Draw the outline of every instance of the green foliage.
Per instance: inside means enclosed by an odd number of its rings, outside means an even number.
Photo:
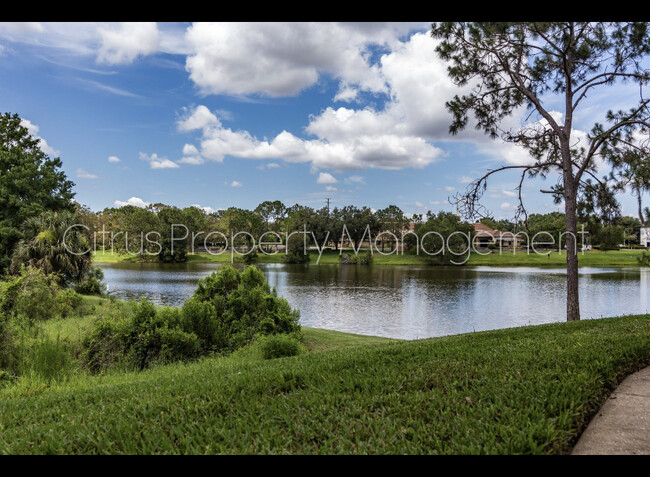
[[[57,312],[57,304],[56,297],[61,289],[58,285],[54,276],[45,274],[41,269],[30,267],[22,267],[19,276],[9,286],[10,291],[3,300],[12,316],[20,319],[23,324],[30,326],[37,322],[53,318]]]
[[[339,263],[344,264],[351,264],[370,265],[373,260],[373,255],[370,251],[366,251],[357,254],[345,253],[341,253],[339,257]]]
[[[624,233],[623,226],[607,225],[600,230],[596,237],[591,240],[599,244],[599,249],[603,251],[606,250],[619,250],[619,244],[623,243]]]
[[[354,346],[306,354],[294,359],[249,360],[236,356],[154,368],[140,373],[115,373],[72,380],[35,395],[0,400],[0,454],[260,454],[566,454],[611,391],[626,375],[650,363],[650,318],[646,315],[531,326],[404,342],[356,342]]]
[[[155,364],[190,359],[213,353],[228,353],[253,341],[257,334],[297,333],[300,329],[298,323],[299,313],[291,309],[286,299],[277,297],[275,290],[271,290],[262,272],[254,267],[246,267],[242,273],[230,266],[225,267],[200,281],[194,295],[185,302],[182,308],[157,308],[150,302],[144,299],[129,312],[118,306],[110,308],[106,315],[100,318],[89,335],[83,341],[84,352],[82,358],[86,367],[93,372],[114,368],[126,368],[143,369]]]
[[[67,289],[56,292],[54,300],[55,314],[63,318],[65,318],[71,315],[81,307],[83,300],[82,296],[72,289]]]
[[[0,273],[9,267],[14,248],[23,235],[20,229],[25,221],[47,210],[53,211],[72,210],[74,206],[71,201],[74,196],[72,190],[73,184],[61,169],[63,164],[59,158],[50,158],[41,150],[38,139],[31,136],[17,114],[3,113],[0,117]]]
[[[24,238],[17,243],[12,256],[11,265],[12,271],[16,272],[22,265],[27,264],[42,269],[45,273],[58,275],[64,286],[71,282],[78,282],[86,275],[92,259],[88,241],[83,232],[83,228],[77,226],[78,218],[72,213],[68,211],[55,212],[47,211],[35,217],[28,219],[21,228]]]
[[[106,284],[103,282],[104,274],[101,268],[97,267],[90,267],[90,268],[84,277],[75,287],[75,291],[83,295],[90,295],[103,296],[106,292]]]
[[[285,253],[282,258],[285,263],[299,264],[304,263],[308,263],[310,260],[310,255],[305,249],[303,234],[294,234],[288,240],[286,246],[287,248]]]
[[[262,336],[257,339],[255,344],[259,349],[264,360],[265,359],[271,359],[294,356],[304,353],[306,350],[298,338],[292,335],[281,334],[279,335],[274,335]]]
[[[469,242],[468,237],[472,236],[474,229],[472,225],[462,222],[455,214],[447,212],[441,212],[436,215],[430,215],[425,223],[421,224],[417,229],[420,245],[420,254],[422,254],[430,265],[449,265],[453,262],[460,263],[466,258],[465,253],[468,252]]]
[[[645,267],[650,267],[650,252],[646,252],[644,251],[637,259],[640,266]]]

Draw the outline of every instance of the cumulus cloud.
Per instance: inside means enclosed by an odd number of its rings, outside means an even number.
[[[35,139],[39,139],[39,146],[42,151],[46,154],[50,156],[57,156],[61,153],[49,145],[45,139],[39,136],[39,127],[35,124],[28,120],[23,118],[21,121],[21,125],[27,129],[29,134]]]
[[[108,158],[108,162],[113,163],[118,163],[122,161],[116,156],[109,156]]]
[[[331,192],[338,191],[338,189],[336,187],[332,186],[326,186],[326,191]]]
[[[86,179],[97,179],[98,177],[97,175],[90,173],[80,168],[76,170],[76,176],[77,178]]]
[[[140,152],[139,156],[141,160],[149,162],[151,169],[160,169],[179,168],[180,166],[176,163],[164,157],[160,157],[155,153],[150,155],[142,152]]]
[[[197,130],[201,131],[200,149],[196,148],[203,159],[222,162],[225,156],[250,159],[281,159],[288,162],[312,163],[315,168],[324,168],[350,170],[370,168],[393,169],[400,169],[408,167],[422,168],[439,159],[443,151],[419,137],[387,133],[382,129],[373,131],[371,127],[353,127],[346,135],[343,128],[334,126],[328,127],[323,121],[306,131],[318,135],[318,139],[302,139],[285,130],[271,140],[261,140],[244,130],[235,131],[222,125],[218,118],[204,106],[197,106],[186,114],[177,124],[180,131],[188,132]]]
[[[242,183],[236,180],[231,181],[233,182],[227,183],[227,182],[225,183],[231,187],[235,188],[242,187],[243,185]]]
[[[209,206],[202,206],[198,204],[192,204],[191,206],[202,210],[207,214],[209,214],[217,212],[220,209],[215,209]]]
[[[275,97],[296,95],[302,90],[316,84],[321,74],[329,74],[348,84],[372,92],[386,92],[386,86],[377,66],[370,63],[370,45],[385,46],[413,26],[384,24],[375,31],[365,31],[356,24],[326,23],[284,23],[278,22],[248,23],[223,23],[195,23],[187,30],[186,43],[193,53],[186,59],[186,67],[191,79],[204,94],[259,95]],[[338,93],[342,97],[354,97],[352,93]]]
[[[321,172],[318,177],[317,179],[317,183],[320,184],[334,184],[338,183],[338,181],[334,176],[329,173],[323,172]]]
[[[125,22],[98,28],[98,33],[100,37],[100,44],[97,59],[98,63],[115,64],[123,64],[132,63],[137,57],[154,53],[158,50],[160,39],[160,34],[155,22]]]
[[[474,179],[468,176],[462,176],[458,179],[458,183],[463,184],[468,184],[472,183]]]
[[[189,164],[198,165],[203,164],[205,161],[201,156],[198,150],[194,145],[190,144],[185,144],[183,150],[183,157],[177,162],[181,163],[185,163]]]
[[[150,203],[144,201],[140,198],[136,197],[132,197],[125,201],[115,200],[114,202],[114,206],[117,207],[122,207],[128,205],[130,205],[142,208],[146,208]]]

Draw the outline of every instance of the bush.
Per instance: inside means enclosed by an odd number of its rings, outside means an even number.
[[[75,290],[78,293],[85,295],[92,295],[103,296],[106,292],[106,284],[103,282],[104,274],[101,268],[97,267],[90,267],[89,271],[81,282],[76,285]]]
[[[305,352],[306,349],[302,343],[293,335],[280,334],[281,335],[276,335],[262,336],[258,338],[255,344],[259,349],[264,360],[265,359],[272,359],[284,357],[295,356]]]
[[[261,271],[251,266],[240,272],[229,265],[200,281],[193,296],[185,302],[182,308],[157,308],[145,299],[134,306],[130,314],[117,305],[111,305],[108,312],[97,321],[91,333],[84,339],[82,360],[87,368],[94,372],[122,366],[140,369],[156,364],[195,358],[202,355],[230,352],[249,344],[258,335],[299,333],[299,313],[291,308],[285,299],[277,297],[275,290],[271,290]]]
[[[55,313],[61,317],[66,318],[81,307],[83,301],[83,297],[70,288],[59,292],[55,296]]]
[[[48,320],[56,316],[57,309],[56,304],[56,295],[60,290],[55,275],[46,275],[41,269],[30,267],[21,267],[20,275],[14,282],[9,285],[10,292],[3,305],[7,306],[12,316],[19,317],[27,324],[31,325],[38,321]]]
[[[344,264],[354,264],[367,265],[371,264],[373,260],[373,254],[369,251],[358,254],[342,253],[339,257],[339,263]]]
[[[642,252],[642,253],[637,259],[638,262],[640,266],[645,267],[650,267],[650,253],[648,252]]]
[[[3,373],[11,368],[15,360],[16,354],[16,350],[14,340],[11,332],[10,331],[9,324],[7,319],[0,311],[0,380],[2,380]],[[8,378],[5,375],[5,382]],[[2,387],[1,383],[0,387]]]

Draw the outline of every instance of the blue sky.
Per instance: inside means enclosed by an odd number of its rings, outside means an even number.
[[[0,23],[0,111],[18,112],[49,154],[61,156],[66,173],[75,183],[76,199],[94,210],[129,203],[136,205],[159,202],[182,207],[196,205],[212,210],[233,206],[252,208],[266,199],[322,207],[329,196],[333,206],[366,205],[378,210],[393,203],[409,213],[454,209],[446,200],[489,168],[526,161],[526,154],[507,144],[491,140],[472,128],[452,138],[447,131],[451,119],[443,104],[461,91],[447,79],[444,63],[434,55],[435,42],[427,35],[430,22],[415,23],[307,24],[264,23],[188,24],[155,23],[99,24],[73,23]],[[505,173],[492,178],[483,202],[496,218],[513,218],[517,175]],[[610,108],[629,104],[634,87],[614,86],[589,101],[575,128],[586,130]],[[544,183],[530,181],[524,189],[526,205],[530,212],[547,212],[558,209],[539,189],[555,184],[555,176]],[[624,214],[635,214],[633,197],[620,196]],[[512,126],[523,123],[523,113],[509,120]]]

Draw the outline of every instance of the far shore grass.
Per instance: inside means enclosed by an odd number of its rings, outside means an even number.
[[[511,251],[504,250],[500,252],[498,250],[491,253],[472,253],[470,258],[466,265],[471,266],[513,266],[566,267],[566,251],[551,250],[540,253],[528,252],[523,250]],[[639,267],[638,259],[644,250],[626,250],[603,251],[595,250],[578,253],[578,262],[580,267]],[[396,253],[389,255],[374,253],[372,264],[377,265],[398,265],[427,266],[425,253]],[[99,251],[94,253],[93,258],[95,263],[139,263],[140,257],[130,255],[121,255],[117,253]],[[196,253],[188,255],[188,263],[230,263],[232,255],[228,252],[218,255],[213,255],[206,253]],[[319,264],[338,264],[340,252],[324,251],[320,257]],[[258,263],[282,263],[284,254],[280,253],[269,255],[258,253]],[[310,251],[310,263],[315,264],[319,257],[317,251]],[[152,257],[149,261],[156,261],[156,257]],[[236,253],[233,259],[238,260]],[[465,256],[457,258],[461,261]]]
[[[156,366],[141,372],[110,372],[101,376],[79,373],[60,381],[6,389],[0,392],[0,454],[511,454],[568,454],[595,412],[624,376],[650,363],[650,318],[649,314],[514,328],[411,341],[401,341],[303,327],[304,342],[309,352],[294,357],[264,360],[247,347],[227,357],[207,357],[197,361]],[[43,329],[48,336],[76,343],[92,323],[92,316],[46,322]],[[92,304],[101,308],[107,301],[95,300]]]

